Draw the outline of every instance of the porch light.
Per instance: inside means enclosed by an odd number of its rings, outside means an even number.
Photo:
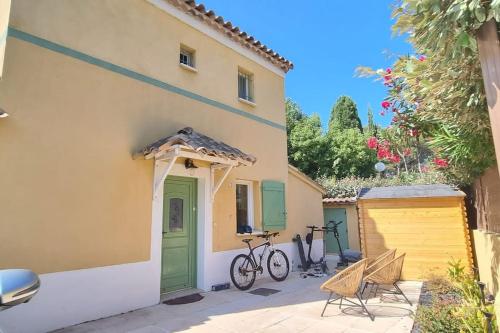
[[[186,169],[194,169],[198,168],[194,163],[192,159],[190,158],[188,158],[186,159],[184,164]]]

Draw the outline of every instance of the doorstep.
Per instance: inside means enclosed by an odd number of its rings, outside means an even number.
[[[177,298],[186,296],[191,295],[197,293],[203,294],[205,291],[195,288],[187,288],[189,289],[184,289],[176,291],[169,292],[167,293],[161,294],[160,299],[160,303]]]

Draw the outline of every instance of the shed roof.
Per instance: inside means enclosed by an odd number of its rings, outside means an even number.
[[[218,141],[198,132],[194,131],[191,127],[185,127],[177,132],[176,134],[163,138],[145,147],[141,152],[144,156],[153,156],[162,151],[166,151],[175,146],[179,146],[202,155],[214,156],[236,161],[238,161],[243,164],[252,165],[257,161],[255,157],[225,143],[221,141]]]
[[[439,184],[432,185],[424,185],[402,186],[377,187],[373,188],[363,188],[360,192],[358,198],[363,200],[372,199],[382,199],[405,198],[422,198],[445,197],[464,197],[465,195],[462,191],[456,190],[449,185]]]

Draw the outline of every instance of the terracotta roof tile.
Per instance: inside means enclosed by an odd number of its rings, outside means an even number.
[[[256,158],[253,156],[245,153],[240,150],[220,141],[215,140],[207,136],[195,131],[190,127],[187,127],[180,130],[175,134],[161,139],[141,150],[144,155],[153,154],[166,149],[175,145],[182,145],[196,152],[211,156],[216,156],[236,160],[240,159],[253,164],[256,162]]]
[[[351,197],[349,198],[325,198],[323,199],[323,203],[328,204],[347,204],[356,203],[357,199],[356,197]]]
[[[230,21],[226,21],[222,16],[218,16],[213,10],[207,10],[203,4],[198,4],[192,0],[166,0],[176,7],[204,21],[208,19],[212,23],[211,25],[227,35],[232,39],[247,47],[253,51],[279,67],[285,72],[287,72],[294,67],[293,63],[257,40],[252,36],[233,25]]]

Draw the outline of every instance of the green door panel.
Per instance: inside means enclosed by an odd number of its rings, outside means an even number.
[[[164,188],[163,211],[162,250],[161,285],[161,293],[184,289],[196,287],[196,196],[197,186],[196,179],[192,178],[178,177],[168,177],[165,181]]]
[[[326,226],[329,221],[342,222],[338,227],[339,235],[339,240],[343,251],[344,250],[349,248],[348,239],[346,209],[342,208],[324,208],[324,222]],[[326,241],[326,253],[339,253],[338,245],[333,233],[325,233]]]
[[[262,202],[263,226],[264,230],[284,230],[286,227],[286,218],[285,195],[285,188],[284,183],[273,181],[262,181]]]

